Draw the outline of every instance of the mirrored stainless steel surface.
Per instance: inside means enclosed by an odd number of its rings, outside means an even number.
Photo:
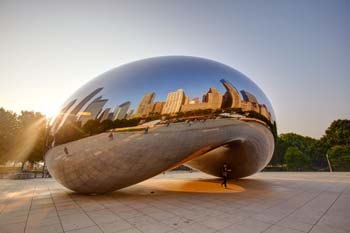
[[[221,176],[221,168],[224,163],[228,164],[232,171],[229,176],[237,178],[250,175],[262,169],[270,160],[273,152],[274,144],[273,134],[276,130],[275,116],[271,104],[259,87],[243,74],[228,66],[208,59],[184,56],[168,56],[145,59],[120,66],[105,73],[90,81],[75,92],[63,105],[60,112],[51,125],[51,144],[53,148],[45,155],[48,168],[53,177],[67,187],[75,191],[85,193],[99,193],[108,192],[134,184],[179,165],[184,164],[216,176]]]

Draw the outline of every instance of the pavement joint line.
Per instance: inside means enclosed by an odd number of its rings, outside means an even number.
[[[58,211],[55,200],[54,199],[52,195],[52,192],[50,186],[48,186],[48,190],[50,194],[50,196],[53,202],[57,216],[62,230],[64,233],[64,230],[61,218],[58,212]]]
[[[329,210],[339,198],[347,188],[348,186],[348,185],[342,190],[343,191],[339,193],[335,199],[327,209],[320,217],[312,226],[308,232],[308,233],[311,232],[315,225],[317,225],[317,224],[326,214]]]
[[[252,181],[243,179],[236,184],[242,187],[245,191],[234,193],[228,193],[221,191],[214,185],[213,192],[193,192],[186,189],[178,190],[178,186],[172,186],[168,179],[178,179],[183,180],[186,176],[189,180],[208,179],[199,173],[174,173],[159,176],[152,181],[165,178],[168,184],[148,182],[139,186],[134,186],[114,195],[98,196],[89,196],[73,194],[52,179],[42,180],[28,180],[24,181],[0,180],[0,196],[2,196],[3,212],[5,212],[3,222],[7,220],[7,215],[16,221],[17,215],[22,217],[21,226],[15,224],[8,229],[17,230],[24,227],[27,220],[26,231],[31,230],[31,214],[37,214],[35,210],[44,209],[48,200],[41,202],[43,198],[52,198],[55,208],[50,210],[57,212],[61,204],[70,203],[79,204],[78,211],[89,213],[103,209],[94,207],[102,207],[106,209],[114,209],[113,214],[123,219],[139,216],[144,216],[144,221],[138,226],[137,218],[133,218],[126,229],[144,232],[151,230],[173,231],[180,232],[192,229],[191,225],[183,222],[187,219],[192,219],[193,229],[206,229],[211,232],[232,231],[235,226],[246,226],[248,230],[270,231],[277,225],[280,231],[291,229],[307,232],[313,232],[318,227],[327,226],[332,228],[346,231],[349,225],[346,219],[340,218],[335,221],[342,221],[341,225],[337,225],[337,222],[323,223],[323,219],[331,215],[339,207],[349,214],[348,202],[350,198],[350,181],[345,179],[350,177],[350,173],[335,175],[330,179],[326,173],[311,173],[307,174],[283,173],[260,173],[254,176]],[[91,224],[82,224],[80,228],[68,229],[64,232],[71,233],[84,229],[90,230],[99,228],[86,218]],[[296,214],[300,212],[311,216],[310,221],[305,221],[305,227],[301,228],[289,224],[297,224],[304,221]],[[123,209],[131,212],[119,215],[118,211]],[[264,211],[271,214],[271,218],[264,218]],[[56,221],[55,227],[64,230],[61,221],[59,227]],[[176,189],[163,189],[163,184]],[[287,224],[280,224],[286,217],[288,220]],[[148,194],[148,192],[155,191],[157,195]],[[140,189],[147,192],[139,194]],[[169,212],[164,215],[159,211]],[[210,218],[211,223],[204,222]],[[213,225],[215,229],[209,228],[213,224],[219,225]],[[80,210],[81,206],[87,211]],[[227,207],[224,203],[231,203]],[[314,210],[317,214],[313,217]],[[280,181],[281,177],[286,181]],[[182,184],[192,184],[186,182]],[[234,215],[231,219],[230,214]]]
[[[319,196],[324,193],[327,189],[325,188],[316,195],[312,197],[302,205],[297,208],[279,220],[275,223],[274,223],[263,231],[261,232],[265,232],[273,226],[276,225],[288,217],[295,213],[295,212],[303,207]],[[307,191],[303,191],[305,192],[300,193],[300,195],[303,193],[307,193]],[[296,230],[298,229],[294,229],[292,230]]]
[[[25,224],[24,230],[23,232],[25,233],[27,228],[28,221],[31,209],[34,197],[35,191],[37,186],[37,182],[34,182],[34,184],[35,184],[32,192],[32,196],[29,209],[28,208],[28,212]]]
[[[79,206],[79,207],[90,220],[99,228],[101,232],[104,232],[102,228],[91,218],[85,210],[85,209],[80,206],[82,205],[79,205],[79,204],[76,200],[72,199],[74,203],[78,206]],[[91,227],[93,226],[89,226],[87,227],[83,227],[86,228]],[[76,230],[78,230],[77,228]],[[69,232],[68,230],[67,232]]]

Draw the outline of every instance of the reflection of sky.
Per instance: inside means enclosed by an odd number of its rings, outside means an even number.
[[[131,102],[130,109],[136,110],[141,99],[145,93],[152,92],[156,93],[154,101],[165,101],[168,93],[179,89],[183,89],[185,93],[191,99],[197,97],[201,100],[203,94],[207,93],[210,87],[216,87],[221,94],[225,94],[226,90],[219,80],[224,79],[230,82],[238,91],[245,90],[253,94],[257,99],[260,104],[265,104],[275,119],[271,104],[261,90],[254,83],[241,73],[225,65],[209,60],[200,58],[180,56],[170,56],[168,57],[160,57],[142,60],[124,65],[111,70],[90,81],[73,94],[66,103],[73,99],[78,98],[78,102],[97,88],[104,87],[104,89],[96,95],[93,99],[99,96],[109,100],[104,107],[114,110],[115,107],[127,101]]]

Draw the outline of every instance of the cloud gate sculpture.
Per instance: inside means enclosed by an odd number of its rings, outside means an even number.
[[[80,193],[102,193],[109,192],[135,184],[183,164],[220,178],[223,164],[226,163],[231,170],[228,178],[239,178],[251,175],[263,169],[271,159],[274,148],[274,135],[276,131],[275,116],[270,102],[258,86],[241,73],[223,64],[208,59],[184,56],[168,56],[145,59],[120,66],[105,73],[90,81],[75,92],[63,105],[59,113],[50,126],[50,149],[44,157],[50,174],[65,187]]]

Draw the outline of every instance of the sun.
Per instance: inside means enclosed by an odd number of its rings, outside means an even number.
[[[54,105],[50,105],[43,107],[40,112],[46,116],[47,118],[51,118],[51,119],[56,117],[58,115],[59,111],[59,107]]]

